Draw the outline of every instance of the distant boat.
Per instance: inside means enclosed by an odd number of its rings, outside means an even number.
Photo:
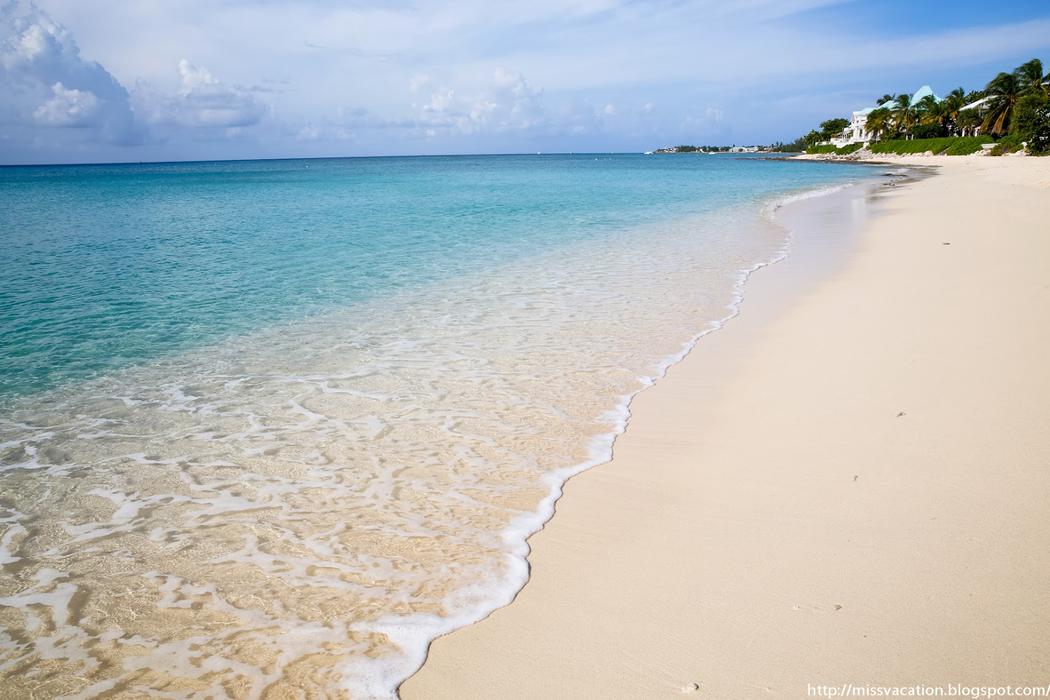
[[[652,155],[653,153],[653,151],[646,151],[645,150],[644,155]]]

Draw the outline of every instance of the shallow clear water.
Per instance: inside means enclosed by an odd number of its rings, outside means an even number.
[[[763,213],[774,199],[866,176],[855,167],[716,156],[569,155],[328,160],[0,169],[0,628],[1,694],[248,697],[303,688],[358,697],[386,697],[420,663],[428,639],[504,603],[524,581],[523,538],[541,522],[561,481],[579,467],[600,458],[624,416],[624,402],[693,339],[731,313],[743,272],[778,256],[786,234]]]

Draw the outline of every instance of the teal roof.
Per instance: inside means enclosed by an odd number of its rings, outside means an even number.
[[[932,96],[939,102],[941,100],[928,85],[924,85],[915,92],[911,99],[911,103],[913,105],[922,99],[927,96]]]
[[[912,95],[910,104],[914,105],[926,96],[933,96],[939,103],[942,99],[934,93],[931,87],[927,85],[923,85]],[[857,114],[866,116],[873,111],[882,107],[893,108],[893,102],[891,101],[886,103],[862,109],[855,112]]]

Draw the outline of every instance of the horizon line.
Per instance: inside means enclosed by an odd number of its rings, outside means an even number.
[[[277,161],[367,159],[390,158],[417,158],[539,156],[592,155],[640,155],[655,154],[656,148],[652,152],[640,151],[553,151],[490,153],[401,154],[363,155],[324,156],[288,156],[245,158],[218,158],[208,159],[162,160],[93,161],[50,163],[43,162],[29,163],[0,163],[0,168],[37,167],[105,166],[132,165],[164,165],[208,163],[266,162]],[[736,144],[728,146],[718,146],[718,148],[733,148]],[[761,148],[769,145],[753,144]]]

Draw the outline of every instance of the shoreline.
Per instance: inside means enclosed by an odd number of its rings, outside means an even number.
[[[631,427],[632,407],[638,397],[655,386],[692,354],[707,336],[725,330],[728,324],[737,320],[748,297],[747,290],[755,274],[798,256],[800,247],[816,260],[805,261],[795,273],[829,274],[828,252],[818,249],[825,247],[832,249],[831,256],[845,256],[857,230],[820,245],[804,239],[814,232],[806,229],[806,221],[812,222],[813,212],[829,211],[840,215],[849,209],[851,200],[868,200],[901,182],[914,181],[929,174],[917,168],[908,172],[884,173],[892,178],[892,182],[881,182],[875,178],[806,190],[771,199],[755,214],[784,230],[784,239],[781,247],[767,260],[741,270],[733,291],[733,300],[727,307],[724,317],[710,321],[706,327],[684,342],[679,351],[664,358],[654,365],[652,375],[638,377],[641,387],[619,398],[615,407],[609,410],[611,431],[593,435],[588,444],[589,460],[548,473],[542,481],[550,485],[550,491],[535,510],[524,515],[501,534],[503,540],[515,543],[508,555],[511,571],[524,582],[519,585],[511,585],[498,602],[493,599],[469,611],[460,611],[442,620],[442,624],[422,635],[430,641],[413,674],[404,680],[398,690],[421,670],[429,658],[430,645],[473,625],[480,624],[515,601],[531,580],[531,539],[541,533],[552,523],[568,484],[578,476],[613,462],[617,443]],[[401,641],[404,636],[394,624],[389,629],[379,628]],[[797,278],[791,285],[801,289],[808,283]],[[840,221],[843,226],[850,226],[850,222]],[[853,221],[854,230],[860,226]]]
[[[952,188],[973,186],[978,178],[997,202],[1006,186],[1041,187],[1050,183],[1048,169],[1027,165],[1024,173],[1008,172],[1019,158],[980,168],[972,157],[892,158],[892,164],[943,165],[941,176],[892,191],[886,212],[867,223],[857,251],[827,281],[803,281],[802,299],[782,300],[786,285],[798,284],[801,268],[790,258],[748,282],[746,311],[671,367],[669,378],[637,396],[629,428],[617,441],[613,460],[569,480],[556,517],[530,539],[532,575],[514,603],[473,625],[436,640],[423,669],[401,686],[402,698],[482,697],[495,691],[502,697],[571,696],[615,697],[672,696],[697,689],[723,697],[737,696],[758,685],[791,697],[799,688],[785,688],[786,678],[801,678],[801,669],[753,662],[784,655],[790,634],[767,627],[789,592],[727,576],[728,570],[761,571],[768,543],[756,534],[778,526],[777,517],[808,523],[808,535],[829,538],[834,534],[807,520],[803,504],[827,509],[826,496],[851,497],[849,482],[802,499],[785,473],[744,463],[740,473],[717,472],[718,455],[732,464],[739,461],[723,435],[749,435],[761,421],[782,422],[762,401],[749,407],[759,413],[742,419],[726,407],[773,395],[801,416],[792,427],[820,433],[805,417],[822,411],[812,403],[834,388],[820,387],[809,397],[774,385],[757,389],[749,376],[770,363],[802,383],[819,377],[806,354],[822,355],[822,349],[797,344],[796,316],[820,316],[844,288],[865,303],[876,297],[877,276],[862,277],[890,243],[873,243],[894,218],[914,233],[916,216],[933,207],[923,197],[945,204]],[[782,430],[762,456],[786,471],[802,469],[799,479],[814,475],[814,469],[798,456],[807,449]],[[893,382],[884,372],[903,356],[857,369],[839,359],[845,382],[863,393]],[[876,330],[921,343],[917,329],[887,327],[883,315],[863,329],[847,316],[832,334],[831,345],[848,344],[846,327],[862,335]],[[855,656],[839,652],[838,680],[847,680],[847,671],[873,671],[858,681],[874,681],[874,670]],[[858,605],[802,602],[799,618],[823,617]],[[847,453],[868,440],[868,428],[839,419],[842,431],[856,439],[834,444]],[[748,533],[727,531],[725,518],[733,516],[733,506],[754,518]],[[919,230],[920,236],[894,239],[893,258],[909,255],[917,240],[939,233]],[[844,601],[870,580],[855,573],[838,594]],[[768,482],[773,486],[758,489],[772,512],[756,509],[747,486]],[[801,581],[806,571],[795,571],[805,551],[778,558]],[[739,622],[749,623],[760,638],[740,647]],[[928,313],[943,312],[937,294],[914,302]],[[913,377],[917,397],[929,398],[938,388]],[[1042,211],[1037,202],[1022,207],[1029,229]],[[963,223],[965,238],[972,244],[994,245]],[[796,341],[789,363],[777,333]],[[731,670],[756,677],[744,685],[730,682]],[[921,283],[929,293],[941,282],[934,273]],[[741,599],[754,601],[756,613],[740,611]],[[900,425],[899,417],[875,429],[883,433]],[[711,501],[710,486],[732,499]],[[685,492],[695,496],[696,509],[681,501]],[[903,546],[908,540],[897,533],[888,544]],[[926,342],[944,353],[940,336]],[[825,670],[812,680],[837,680]],[[744,443],[735,452],[764,449]],[[647,615],[623,614],[624,610],[647,610]],[[980,201],[969,201],[969,208],[986,209]],[[1045,443],[1028,451],[1046,454]],[[647,570],[664,574],[646,581]],[[697,552],[687,542],[704,543]],[[931,678],[941,669],[930,663]],[[805,628],[816,631],[824,620]],[[879,445],[864,445],[878,454]]]
[[[774,258],[786,243],[785,230],[768,220],[774,201],[860,178],[857,169],[724,161],[713,168],[662,169],[622,187],[639,192],[663,182],[671,189],[665,207],[611,206],[616,188],[580,195],[579,228],[538,229],[533,246],[497,227],[484,255],[463,257],[463,274],[432,275],[327,313],[305,314],[186,350],[166,348],[159,358],[15,399],[1,427],[12,443],[6,460],[8,491],[31,507],[7,513],[8,552],[18,561],[0,594],[10,629],[28,640],[19,657],[34,673],[9,674],[12,694],[39,689],[34,669],[47,667],[53,693],[98,692],[121,685],[142,691],[168,684],[197,691],[211,683],[278,694],[291,687],[338,689],[355,697],[388,697],[421,664],[432,637],[475,620],[515,596],[525,580],[526,564],[515,556],[548,513],[534,511],[570,466],[606,461],[607,440],[591,442],[614,427],[616,405],[681,354],[687,340],[729,312],[741,272]],[[33,601],[57,591],[90,595],[93,614],[51,629],[36,622],[53,613]],[[543,166],[532,197],[559,202]],[[46,650],[71,639],[78,657],[50,660]],[[620,173],[620,161],[598,167],[595,183]],[[221,665],[232,653],[246,662],[239,671]],[[481,245],[481,237],[462,235],[448,238]],[[190,603],[202,612],[187,619],[182,610]],[[282,650],[276,667],[267,658],[271,649]],[[177,658],[164,655],[174,644],[185,650]],[[53,533],[43,546],[33,530]],[[26,431],[37,424],[55,428],[53,432]],[[251,204],[235,196],[231,211]],[[261,268],[274,261],[261,249]]]
[[[546,528],[555,516],[567,484],[579,475],[612,462],[618,442],[629,428],[634,402],[639,396],[665,379],[668,373],[685,360],[707,336],[721,331],[740,314],[747,286],[755,273],[782,263],[791,257],[796,246],[795,233],[780,220],[781,209],[793,210],[807,206],[815,200],[824,200],[844,195],[853,198],[867,198],[890,184],[870,179],[823,186],[769,199],[756,213],[757,217],[785,230],[783,244],[770,258],[738,271],[732,290],[732,300],[726,307],[724,316],[708,321],[705,327],[683,342],[679,350],[653,364],[651,373],[637,376],[638,388],[617,398],[617,403],[605,413],[609,431],[595,434],[587,442],[587,460],[546,473],[541,481],[549,490],[535,509],[518,517],[500,533],[500,538],[507,543],[508,578],[495,596],[489,594],[480,602],[429,622],[417,620],[407,623],[402,620],[380,621],[375,630],[387,635],[400,646],[419,652],[407,655],[415,669],[397,686],[398,690],[426,664],[430,647],[435,641],[482,622],[498,611],[512,605],[531,578],[531,539]],[[892,178],[897,182],[913,179],[916,174],[896,173]],[[388,683],[384,682],[368,689],[379,695]],[[387,680],[398,675],[399,669],[393,668],[383,677]]]

